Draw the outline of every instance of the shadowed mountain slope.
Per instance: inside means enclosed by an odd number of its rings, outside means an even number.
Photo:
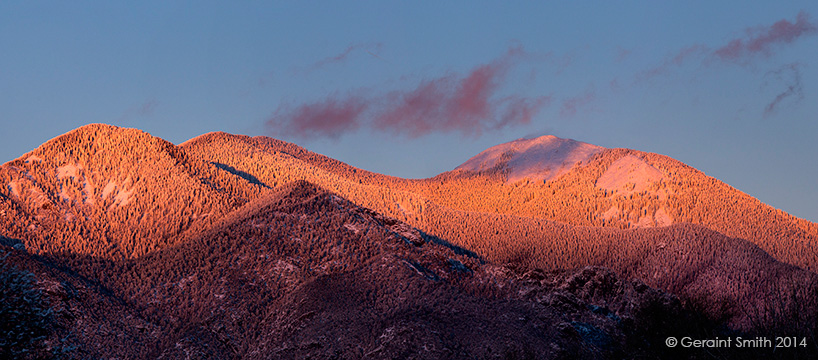
[[[688,301],[702,303],[710,314],[741,328],[752,328],[772,310],[763,308],[769,299],[780,299],[778,307],[794,303],[814,304],[815,277],[813,273],[779,263],[776,259],[801,265],[809,270],[815,255],[811,224],[773,209],[742,193],[685,165],[664,156],[623,149],[603,150],[585,163],[550,181],[506,183],[501,170],[495,167],[484,174],[460,170],[423,180],[405,180],[366,172],[284,142],[262,137],[253,138],[213,132],[180,145],[191,153],[233,166],[249,173],[268,184],[302,179],[319,184],[357,203],[406,222],[424,231],[473,251],[493,262],[516,264],[525,268],[564,269],[588,265],[608,266],[624,276],[639,278],[651,285],[670,291]],[[651,213],[680,218],[689,224],[643,229],[621,230],[625,225],[612,214],[607,220],[597,214],[608,207],[635,220]],[[740,211],[727,211],[728,206],[752,215],[746,220]],[[719,232],[747,235],[730,238]],[[656,181],[649,185],[632,181]],[[718,205],[724,210],[707,211]]]
[[[124,333],[120,336],[142,343],[138,349],[161,359],[192,355],[215,358],[405,357],[415,353],[441,358],[537,355],[548,359],[579,350],[588,357],[662,354],[664,336],[675,330],[673,317],[687,316],[708,331],[716,331],[710,321],[733,331],[770,335],[779,330],[805,337],[815,333],[818,281],[814,272],[816,225],[772,208],[669,157],[624,149],[604,149],[551,136],[513,145],[496,157],[428,179],[408,180],[365,171],[283,141],[210,132],[177,146],[137,130],[91,124],[54,139],[0,168],[0,246],[11,247],[23,258],[39,262],[97,289],[87,295],[119,302],[127,315],[157,328],[149,334]],[[566,155],[561,161],[531,159],[527,156]],[[529,177],[509,182],[509,174],[521,170]],[[670,314],[671,318],[651,317],[645,308]],[[558,162],[560,174],[543,172]],[[92,340],[77,340],[80,347],[88,347]],[[347,333],[348,318],[357,319]]]
[[[588,358],[617,358],[626,354],[667,355],[656,333],[678,319],[687,319],[689,325],[674,329],[674,334],[695,333],[703,324],[674,297],[635,281],[625,281],[603,268],[585,268],[577,271],[520,273],[487,263],[463,249],[454,247],[396,220],[360,207],[304,181],[286,184],[233,212],[200,236],[135,259],[115,261],[77,257],[61,259],[133,306],[138,315],[156,324],[160,330],[139,340],[152,346],[140,355],[125,349],[112,351],[111,355],[164,358],[195,357],[255,359],[328,358],[560,358],[573,355]]]
[[[98,283],[50,261],[0,244],[0,320],[0,359],[73,359],[110,358],[111,354],[129,355],[124,358],[136,358],[155,347],[156,339],[167,336],[160,327],[139,316],[130,304],[117,297]]]

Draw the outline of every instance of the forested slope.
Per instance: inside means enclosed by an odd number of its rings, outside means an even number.
[[[107,125],[95,124],[83,127],[53,139],[23,156],[0,167],[0,210],[6,235],[25,239],[29,251],[40,253],[67,251],[83,254],[113,258],[134,257],[165,246],[179,234],[194,224],[209,222],[254,198],[263,190],[261,186],[249,183],[245,179],[205,162],[191,160],[185,151],[166,141],[134,129],[122,129]]]
[[[638,281],[620,279],[607,269],[588,267],[566,272],[519,272],[485,262],[468,251],[445,243],[398,221],[353,204],[340,197],[305,182],[287,183],[237,210],[199,236],[134,259],[113,260],[70,254],[50,258],[79,272],[74,278],[90,279],[109,294],[84,294],[97,310],[101,300],[116,299],[130,307],[126,312],[114,304],[110,316],[74,329],[93,331],[89,340],[62,343],[81,348],[64,350],[65,357],[112,356],[127,358],[171,358],[190,357],[255,359],[328,358],[397,358],[411,356],[445,359],[472,358],[560,358],[564,357],[615,358],[629,354],[654,357],[669,354],[658,334],[679,334],[716,330],[697,313],[684,308],[674,296],[648,287]],[[669,323],[685,318],[686,325],[670,328]],[[10,250],[17,259],[29,256],[18,250]],[[106,350],[88,349],[99,344],[110,346]],[[122,340],[134,343],[133,347],[121,346]],[[101,332],[114,338],[96,338]]]
[[[490,332],[518,334],[533,344],[544,338],[574,337],[541,354],[547,358],[578,347],[590,355],[654,352],[652,339],[637,345],[629,341],[648,336],[617,321],[612,323],[586,311],[601,306],[595,294],[571,292],[583,306],[563,308],[555,294],[579,278],[605,288],[604,304],[618,317],[646,318],[627,304],[653,286],[646,304],[706,322],[751,334],[773,334],[779,329],[806,336],[815,334],[818,282],[814,273],[816,224],[777,211],[753,198],[668,157],[624,149],[599,149],[547,181],[529,178],[508,182],[510,152],[490,168],[451,171],[430,179],[408,180],[365,171],[276,139],[209,133],[177,146],[141,131],[91,124],[54,139],[0,168],[0,246],[11,247],[22,267],[44,278],[67,276],[63,282],[86,284],[96,304],[118,303],[124,316],[155,330],[148,335],[129,332],[117,336],[140,342],[139,350],[168,359],[187,353],[211,357],[265,357],[333,356],[338,351],[352,357],[380,354],[387,357],[422,351],[405,339],[419,339],[437,351],[435,357],[489,356],[490,351],[524,354],[511,338],[487,339]],[[343,337],[334,330],[348,316],[361,316],[361,333],[336,343],[320,337]],[[475,321],[516,317],[546,321],[514,325],[492,324],[489,332],[475,332]],[[611,338],[608,347],[576,335],[588,329],[575,324],[591,324]],[[85,349],[100,337],[91,331],[75,342]],[[452,326],[479,342],[444,334]],[[668,326],[663,319],[648,319],[651,326]],[[103,329],[116,320],[97,316]],[[40,265],[53,269],[51,276],[37,269]],[[407,314],[425,314],[421,321]],[[491,350],[477,345],[492,342]],[[254,337],[261,329],[267,337]]]
[[[310,152],[296,145],[269,138],[240,136],[211,132],[180,145],[199,158],[228,165],[273,185],[280,181],[303,179],[314,182],[345,195],[357,203],[402,219],[424,230],[436,233],[432,225],[420,220],[424,210],[432,204],[453,210],[502,214],[556,221],[573,225],[618,228],[654,227],[680,223],[699,224],[726,235],[748,240],[780,260],[813,271],[818,265],[818,225],[765,205],[754,198],[667,156],[624,149],[610,149],[599,152],[562,175],[547,181],[525,179],[512,183],[506,183],[507,169],[501,165],[483,172],[456,170],[430,179],[410,180],[386,176],[358,169],[322,155]],[[649,171],[659,175],[628,178],[628,173]],[[624,173],[604,184],[599,181],[616,172]]]

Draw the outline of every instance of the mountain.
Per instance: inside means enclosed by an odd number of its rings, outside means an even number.
[[[520,139],[510,142],[494,146],[478,154],[459,166],[454,170],[461,170],[475,172],[499,171],[504,172],[508,182],[515,182],[523,179],[538,180],[549,180],[557,177],[567,172],[579,163],[587,160],[605,148],[569,139],[562,139],[549,135],[531,139]]]
[[[186,229],[199,223],[208,223],[258,195],[262,187],[248,183],[239,177],[212,164],[191,160],[185,152],[173,144],[135,129],[120,129],[109,125],[96,124],[83,127],[53,139],[19,158],[0,166],[0,182],[6,185],[0,188],[0,214],[6,215],[0,222],[7,236],[25,239],[27,249],[37,253],[50,253],[64,251],[80,254],[116,258],[134,257],[173,243]]]
[[[697,332],[702,323],[673,296],[638,283],[621,279],[607,269],[588,267],[573,271],[518,273],[487,263],[474,254],[416,230],[405,224],[363,208],[305,182],[288,183],[238,209],[198,237],[134,259],[108,260],[92,257],[62,259],[64,265],[81,273],[73,274],[18,250],[2,250],[11,254],[16,271],[38,274],[27,291],[38,294],[41,307],[61,308],[45,318],[44,338],[27,345],[44,354],[74,357],[99,357],[114,355],[127,358],[394,358],[415,355],[430,358],[504,358],[620,357],[626,354],[662,355],[667,353],[656,333],[681,317],[691,324],[674,330],[674,335]]]
[[[0,324],[0,357],[10,359],[102,358],[115,354],[132,354],[131,359],[147,351],[150,337],[161,336],[162,329],[141,317],[131,304],[124,302],[94,280],[85,277],[66,267],[51,260],[8,247],[0,242]]]
[[[813,288],[813,268],[818,260],[815,244],[818,232],[814,224],[774,209],[731,187],[669,157],[625,149],[604,149],[562,174],[547,181],[526,179],[509,184],[505,169],[477,172],[461,168],[429,179],[407,180],[364,171],[292,144],[269,138],[240,136],[212,132],[179,145],[193,156],[229,165],[271,186],[290,181],[307,180],[347,198],[360,205],[406,222],[430,234],[471,250],[493,262],[523,264],[530,269],[558,270],[592,264],[618,268],[621,274],[636,275],[649,284],[708,304],[715,316],[726,316],[736,326],[750,326],[752,313],[737,307],[753,297],[752,304],[763,304],[767,294]],[[692,270],[675,272],[663,271],[669,278],[636,269],[651,258],[646,256],[648,249],[661,259],[655,268]],[[577,142],[545,137],[523,143],[534,149],[543,144],[569,144],[565,148],[590,148]],[[779,272],[765,267],[780,261],[802,267],[786,267],[781,278],[765,278],[766,274]],[[715,281],[698,274],[706,268],[728,281]],[[688,248],[683,252],[663,251],[670,242]],[[716,304],[726,304],[732,314],[724,314]],[[788,294],[786,302],[803,302]],[[518,144],[498,148],[523,148]]]
[[[138,130],[95,124],[69,132],[0,167],[0,247],[16,274],[34,274],[34,283],[4,275],[40,295],[42,309],[54,308],[61,301],[46,290],[54,280],[63,287],[88,289],[73,295],[70,316],[40,320],[59,325],[28,344],[52,355],[64,350],[68,357],[106,357],[106,347],[120,357],[296,358],[403,357],[461,358],[518,357],[554,358],[577,352],[587,357],[663,356],[666,335],[688,333],[813,336],[818,322],[817,225],[791,216],[669,157],[626,149],[609,149],[551,136],[515,141],[488,149],[452,171],[427,179],[410,180],[369,172],[277,139],[210,132],[177,146]],[[97,314],[106,303],[116,309],[111,317]],[[62,329],[81,328],[82,336],[68,337]],[[122,330],[121,317],[138,330]],[[688,319],[691,327],[677,326],[678,318]],[[127,349],[126,340],[140,345]]]
[[[528,151],[518,152],[507,161],[480,167],[481,155],[471,159],[453,171],[429,179],[411,180],[390,177],[361,170],[291,144],[263,137],[252,138],[214,132],[180,145],[193,155],[229,165],[238,170],[252,174],[261,181],[273,185],[282,181],[307,180],[344,195],[360,205],[375,209],[437,235],[436,228],[443,219],[425,219],[429,208],[442,207],[453,211],[491,213],[554,221],[572,225],[627,229],[685,223],[698,224],[729,236],[748,240],[780,260],[810,270],[818,268],[818,225],[773,208],[744,193],[667,156],[626,149],[604,149],[566,171],[545,181],[527,177],[509,184],[509,164],[544,164],[549,162],[526,162]],[[501,145],[497,149],[529,149],[534,155],[549,149],[581,149],[577,151],[562,151],[573,159],[599,148],[568,140],[545,137]],[[538,166],[517,168],[519,172],[541,171]],[[497,154],[488,150],[482,154]]]

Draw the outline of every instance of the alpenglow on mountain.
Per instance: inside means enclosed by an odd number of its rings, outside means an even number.
[[[135,129],[93,124],[66,133],[0,167],[0,297],[1,357],[14,358],[328,358],[540,358],[707,357],[714,353],[696,349],[670,349],[664,344],[668,336],[791,336],[801,341],[815,335],[818,301],[818,225],[771,207],[671,157],[627,149],[611,149],[553,136],[517,140],[487,149],[451,171],[426,179],[405,179],[369,172],[281,140],[211,132],[177,145]],[[806,346],[789,349],[718,352],[725,358],[810,356],[816,348],[811,340]]]

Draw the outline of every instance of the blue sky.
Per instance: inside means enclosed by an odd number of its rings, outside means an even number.
[[[453,168],[489,146],[523,137],[552,134],[608,147],[625,147],[672,156],[769,204],[803,218],[818,222],[818,100],[818,3],[813,1],[771,2],[573,2],[569,3],[499,2],[292,2],[287,4],[183,2],[20,2],[0,2],[0,162],[10,161],[51,138],[85,124],[99,122],[138,128],[176,143],[210,131],[273,136],[371,171],[409,178],[429,177]]]

